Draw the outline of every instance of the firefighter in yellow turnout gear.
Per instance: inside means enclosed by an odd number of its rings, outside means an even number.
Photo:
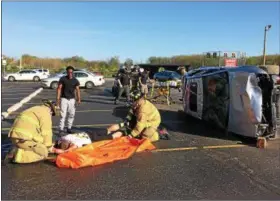
[[[120,124],[120,128],[121,127],[127,126],[127,124],[136,124],[134,125],[130,125],[128,126],[132,129],[128,131],[127,130],[129,136],[139,138],[147,138],[154,142],[159,140],[159,134],[157,130],[161,122],[161,117],[159,112],[157,108],[150,102],[144,98],[144,94],[138,91],[135,91],[131,93],[131,97],[133,101],[132,108],[130,109],[125,122]],[[135,121],[132,120],[135,119]]]
[[[52,117],[58,113],[55,103],[48,100],[43,100],[43,105],[37,106],[32,107],[22,112],[16,119],[9,133],[9,137],[14,145],[14,149],[13,162],[18,163],[30,163],[40,161],[46,159],[50,150],[51,150],[53,144],[52,141],[53,134],[52,129]]]

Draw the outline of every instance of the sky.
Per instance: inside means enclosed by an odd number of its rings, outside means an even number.
[[[18,57],[23,54],[29,54],[41,57],[69,57],[77,55],[89,60],[99,60],[108,59],[113,56],[118,56],[122,61],[129,57],[135,61],[144,62],[151,56],[168,56],[194,54],[210,51],[244,51],[250,56],[262,54],[263,48],[264,29],[265,25],[271,24],[272,28],[267,32],[267,54],[280,54],[280,2],[2,2],[2,54],[9,56]]]

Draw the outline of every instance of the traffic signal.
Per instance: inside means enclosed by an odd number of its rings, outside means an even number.
[[[209,53],[207,53],[206,57],[209,58],[211,57],[211,54]]]
[[[235,53],[232,53],[232,58],[236,58],[236,57]]]
[[[213,58],[216,58],[217,57],[217,53],[215,51],[213,54]]]
[[[227,58],[228,57],[227,53],[224,53],[224,57]]]

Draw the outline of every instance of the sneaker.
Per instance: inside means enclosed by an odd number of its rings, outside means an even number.
[[[73,134],[72,130],[68,128],[67,131],[68,134]]]
[[[118,102],[116,99],[114,103],[116,106]]]
[[[56,135],[60,137],[64,135],[65,134],[64,130],[59,130],[57,134]]]

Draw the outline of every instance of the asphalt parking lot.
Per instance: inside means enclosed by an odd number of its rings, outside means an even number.
[[[176,99],[176,104],[171,106],[163,105],[157,105],[162,116],[163,123],[171,134],[171,140],[167,141],[163,140],[155,144],[159,151],[137,154],[130,159],[109,164],[75,170],[59,169],[47,162],[25,165],[12,165],[2,166],[2,195],[2,199],[170,199],[280,199],[280,144],[276,142],[266,150],[258,149],[251,145],[251,141],[235,136],[225,136],[225,134],[213,129],[197,120],[186,117],[178,112],[180,102]],[[82,102],[77,108],[74,124],[76,130],[85,129],[97,129],[121,121],[126,111],[124,104],[114,105],[112,96],[110,92],[111,82],[107,81],[105,86],[89,90],[83,89],[81,94]],[[2,112],[12,105],[39,88],[39,84],[33,83],[2,83]],[[17,114],[27,108],[40,103],[42,98],[47,98],[55,100],[55,91],[50,89],[44,89],[41,93],[26,104],[2,123],[2,155],[6,151],[10,141],[4,140]],[[53,119],[54,133],[59,120],[57,116]]]

